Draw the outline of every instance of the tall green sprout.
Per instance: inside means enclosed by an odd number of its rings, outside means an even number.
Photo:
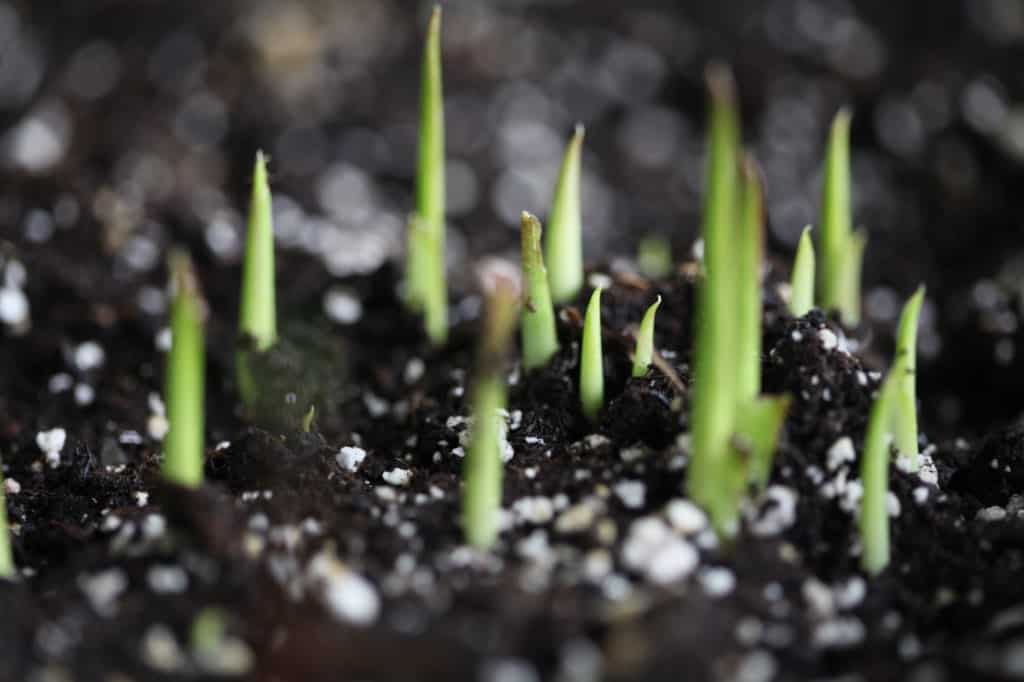
[[[604,402],[604,384],[600,302],[602,289],[598,288],[592,294],[585,312],[580,353],[580,365],[579,388],[582,412],[589,421],[595,422]]]
[[[162,469],[165,477],[173,482],[190,487],[197,487],[202,483],[204,456],[204,355],[203,313],[204,305],[190,258],[183,252],[175,251],[169,259],[173,297],[171,307],[171,327],[172,341],[166,364],[165,401],[169,426],[164,442],[165,455]]]
[[[855,234],[852,229],[851,177],[850,160],[850,131],[851,113],[844,109],[839,111],[833,122],[826,156],[821,211],[821,225],[819,250],[821,265],[818,271],[818,300],[822,310],[837,310],[845,324],[858,324],[860,319],[860,277],[866,234],[862,230]]]
[[[741,403],[753,400],[760,392],[761,385],[762,313],[762,294],[761,265],[763,258],[764,229],[763,196],[760,175],[754,160],[748,154],[742,166],[742,205],[735,245],[737,251],[736,264],[736,289],[738,321],[735,335],[737,368],[736,373],[738,398]]]
[[[739,166],[739,127],[732,76],[724,66],[710,67],[707,77],[711,103],[706,190],[702,231],[704,242],[704,279],[699,290],[694,356],[695,380],[691,416],[692,453],[688,478],[689,495],[706,509],[718,534],[729,538],[737,531],[741,500],[750,485],[763,486],[768,479],[772,457],[788,404],[786,397],[761,396],[762,291],[761,276],[764,226],[763,193],[756,165],[749,157]]]
[[[521,231],[522,267],[525,290],[525,299],[521,316],[521,336],[524,370],[529,371],[546,365],[558,349],[558,344],[555,317],[541,245],[542,228],[538,218],[524,211],[521,218]]]
[[[580,188],[581,166],[581,153],[584,136],[583,125],[577,125],[574,134],[566,147],[549,217],[544,250],[548,259],[551,294],[555,303],[565,303],[573,300],[582,288],[583,282],[582,228]]]
[[[503,429],[501,411],[506,405],[506,387],[504,365],[515,326],[519,293],[517,286],[512,281],[498,276],[488,295],[486,318],[476,360],[476,375],[472,393],[473,422],[469,446],[464,464],[463,519],[466,542],[480,549],[489,549],[498,535],[498,517],[501,504],[503,471],[502,454]]]
[[[738,321],[734,278],[729,275],[735,265],[732,252],[737,214],[738,161],[740,136],[734,85],[731,74],[725,66],[709,66],[706,76],[710,97],[709,130],[702,232],[704,243],[705,278],[699,289],[694,356],[694,388],[691,419],[692,454],[687,480],[689,496],[708,510],[717,528],[727,530],[735,525],[736,514],[727,485],[731,436],[736,408],[736,345],[734,333]]]
[[[874,575],[880,572],[888,565],[890,556],[889,523],[887,504],[890,452],[890,424],[897,388],[894,376],[891,372],[884,382],[870,412],[861,461],[861,481],[863,489],[859,519],[859,532],[863,549],[861,560],[862,568],[868,573]]]
[[[647,310],[643,316],[637,336],[632,371],[632,376],[637,379],[645,376],[653,360],[655,317],[662,300],[660,294],[656,300]]]
[[[919,467],[917,410],[916,403],[916,345],[918,321],[925,294],[925,287],[920,286],[904,307],[900,318],[896,343],[896,355],[893,367],[894,380],[896,384],[893,412],[893,427],[897,451],[902,455],[908,457],[911,470],[916,472]]]
[[[808,313],[813,307],[815,282],[815,255],[813,243],[810,234],[810,226],[804,228],[800,238],[792,269],[791,284],[791,293],[789,305],[790,312],[796,317],[801,317]]]
[[[2,467],[2,462],[0,462],[0,579],[14,579],[16,570],[12,552],[4,485],[3,484],[4,479]]]
[[[277,342],[277,335],[274,248],[272,207],[265,158],[262,152],[258,152],[255,163],[242,280],[239,320],[239,329],[244,345],[236,354],[236,375],[240,394],[244,403],[250,406],[256,398],[257,388],[249,362],[249,345],[258,351],[265,351]]]
[[[411,219],[408,235],[406,273],[406,301],[411,309],[423,314],[426,333],[434,345],[443,344],[448,336],[447,285],[445,267],[445,145],[441,56],[441,7],[436,5],[429,21],[423,57],[421,78],[419,139],[415,194],[416,199],[415,216]]]

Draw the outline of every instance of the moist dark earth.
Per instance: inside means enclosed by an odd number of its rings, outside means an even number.
[[[1024,438],[1020,358],[1022,165],[1012,122],[1024,92],[1019,70],[1022,30],[993,3],[935,3],[924,16],[908,3],[693,3],[689,8],[594,2],[521,8],[445,9],[449,147],[464,194],[452,205],[452,334],[444,349],[431,349],[398,299],[402,215],[411,208],[418,42],[426,8],[404,3],[132,3],[108,0],[94,3],[0,3],[0,34],[10,37],[4,76],[0,185],[0,292],[20,291],[31,306],[27,321],[0,327],[0,452],[19,580],[0,584],[0,680],[297,680],[903,680],[1020,679],[1024,674]],[[748,142],[766,168],[769,225],[762,368],[765,391],[794,397],[766,491],[751,501],[738,539],[721,547],[685,496],[695,271],[690,251],[698,228],[703,65],[716,56],[735,67]],[[474,260],[495,253],[514,257],[517,236],[505,214],[547,205],[524,178],[551,177],[550,162],[576,119],[587,124],[584,195],[592,278],[612,284],[602,299],[607,406],[594,425],[576,407],[581,298],[558,314],[562,350],[548,369],[524,375],[510,358],[503,534],[489,555],[464,548],[459,517],[460,478],[480,302],[470,274]],[[816,211],[817,176],[828,119],[844,103],[854,107],[855,218],[868,227],[864,324],[849,330],[817,311],[793,320],[782,296],[795,237]],[[880,577],[861,574],[856,527],[859,455],[869,406],[891,353],[895,309],[921,280],[929,286],[920,344],[921,474],[891,468],[892,564]],[[207,298],[207,483],[197,492],[169,486],[159,477],[165,313],[163,250],[174,243],[192,251]],[[265,403],[243,415],[233,384],[241,226],[252,156],[260,146],[269,149],[277,213],[280,347],[261,359]],[[660,293],[656,345],[664,362],[642,379],[629,379],[630,330]],[[667,236],[679,267],[652,281],[630,262],[640,235]],[[219,613],[225,632],[196,645],[197,617]],[[298,428],[310,403],[318,410],[310,434]],[[30,135],[32,121],[57,135],[54,139]]]

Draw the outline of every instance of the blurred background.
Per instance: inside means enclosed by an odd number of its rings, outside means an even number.
[[[1024,0],[943,0],[927,3],[868,0],[690,0],[682,2],[470,0],[443,3],[450,240],[456,279],[470,258],[485,253],[515,253],[519,211],[546,213],[563,145],[576,121],[587,126],[583,189],[587,257],[593,262],[631,256],[645,234],[670,238],[677,258],[686,255],[697,232],[702,176],[704,65],[713,57],[732,63],[740,89],[746,141],[766,173],[771,252],[784,269],[803,226],[817,221],[821,161],[829,121],[841,105],[854,110],[855,221],[869,229],[864,310],[882,348],[903,300],[921,280],[930,287],[920,344],[925,427],[981,429],[1017,415],[1024,402],[1024,360],[1018,357],[1024,300]],[[173,241],[187,243],[205,267],[238,265],[250,171],[256,149],[269,152],[284,280],[313,263],[332,281],[360,275],[400,257],[412,192],[421,36],[431,4],[409,0],[0,0],[0,234],[27,269],[6,268],[3,290],[29,289],[39,267],[69,271],[63,292],[84,289],[159,315],[164,248]]]

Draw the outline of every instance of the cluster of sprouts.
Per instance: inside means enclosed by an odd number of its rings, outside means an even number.
[[[690,422],[692,447],[686,487],[690,497],[707,511],[718,534],[727,540],[735,535],[743,501],[767,485],[776,446],[790,401],[788,396],[761,395],[763,268],[765,217],[762,182],[756,161],[743,153],[734,82],[728,69],[717,64],[708,69],[709,115],[707,169],[701,233],[705,249],[698,290]],[[556,306],[577,303],[584,286],[580,181],[584,128],[577,126],[566,147],[545,230],[535,215],[521,213],[521,283],[503,274],[487,278],[485,317],[476,357],[471,399],[474,420],[464,468],[463,523],[466,543],[487,550],[497,540],[502,496],[502,458],[507,365],[518,320],[522,367],[527,373],[545,369],[560,350]],[[437,7],[429,20],[423,60],[414,211],[409,219],[404,291],[405,305],[422,317],[426,336],[435,347],[445,344],[448,333],[445,233],[444,124],[441,73],[441,12]],[[816,307],[837,313],[845,324],[859,324],[860,272],[866,237],[852,230],[848,114],[844,109],[835,117],[828,146],[818,245],[818,271],[810,227],[802,232],[792,269],[789,309],[796,318]],[[864,491],[859,521],[864,571],[877,574],[890,562],[886,502],[891,445],[916,471],[918,454],[915,383],[916,329],[925,290],[921,287],[907,303],[899,323],[896,357],[872,407],[860,465]],[[165,399],[170,427],[164,443],[163,475],[174,484],[194,488],[202,485],[204,462],[204,302],[190,258],[177,250],[169,257],[172,341],[166,364]],[[259,398],[260,384],[253,371],[252,354],[266,352],[277,343],[273,223],[265,157],[256,155],[241,289],[236,376],[240,401],[248,408]],[[580,415],[598,424],[605,401],[600,287],[588,296],[579,343],[578,395]],[[662,302],[660,295],[644,313],[637,334],[630,375],[642,379],[655,361],[655,316]],[[651,268],[665,275],[672,269],[668,244],[651,241],[646,248]],[[0,577],[13,577],[14,567],[8,533],[0,533]],[[312,405],[301,424],[309,432],[316,412]],[[0,528],[7,526],[0,487]]]

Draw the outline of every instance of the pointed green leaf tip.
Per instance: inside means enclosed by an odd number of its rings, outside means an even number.
[[[801,317],[809,312],[813,308],[815,268],[815,255],[813,243],[810,234],[811,227],[807,225],[801,235],[793,265],[791,281],[791,293],[789,305],[790,311],[795,317]]]
[[[203,303],[191,261],[185,252],[175,251],[169,258],[173,296],[171,307],[171,327],[172,341],[166,364],[165,399],[169,427],[164,442],[165,453],[162,470],[167,479],[184,486],[197,487],[202,483],[204,456],[204,364]]]
[[[917,410],[916,401],[916,345],[919,315],[925,296],[925,288],[922,284],[907,302],[902,312],[899,323],[893,372],[897,386],[895,392],[893,426],[896,448],[900,455],[908,458],[912,472],[919,469]]]
[[[736,327],[738,323],[736,288],[735,241],[738,198],[739,123],[732,75],[726,66],[714,65],[708,68],[706,79],[710,97],[709,132],[702,230],[704,245],[705,276],[698,291],[694,359],[694,389],[691,412],[691,431],[693,450],[687,481],[689,496],[707,510],[720,534],[734,532],[737,510],[728,482],[731,437],[738,405],[736,370]]]
[[[476,375],[472,395],[473,423],[471,428],[469,448],[464,462],[463,523],[467,543],[481,549],[490,549],[498,535],[498,516],[501,505],[503,470],[502,450],[504,445],[504,418],[502,414],[506,401],[506,387],[503,367],[514,330],[517,311],[518,287],[508,279],[496,277],[487,298],[487,312],[482,336],[476,359]]]
[[[747,464],[749,482],[759,489],[764,489],[768,482],[775,450],[783,423],[791,401],[790,396],[762,396],[751,401],[738,413],[736,431],[733,442],[741,461]]]
[[[277,334],[272,200],[268,182],[265,158],[262,152],[257,152],[253,176],[253,184],[243,268],[239,326],[241,334],[250,336],[258,350],[266,350],[276,342]]]
[[[441,7],[436,5],[429,21],[422,65],[420,101],[420,121],[415,193],[415,217],[410,223],[407,251],[406,278],[406,302],[413,311],[423,313],[427,335],[435,345],[443,344],[447,338],[447,286],[445,265],[445,141],[441,57]]]
[[[641,322],[637,337],[632,372],[633,378],[641,378],[645,376],[653,359],[655,317],[662,300],[660,294],[656,300],[647,310]]]
[[[552,297],[555,303],[565,303],[574,299],[583,285],[582,227],[580,187],[581,167],[581,153],[584,136],[584,127],[579,123],[566,148],[549,216],[545,247],[549,265],[549,280]]]
[[[763,192],[760,172],[753,158],[747,154],[742,165],[742,206],[736,243],[738,254],[736,270],[738,323],[736,327],[737,399],[741,405],[751,401],[760,393],[761,383],[762,319],[762,297],[761,268],[763,255],[764,227]]]
[[[855,237],[852,231],[851,177],[850,160],[850,129],[852,114],[843,108],[837,114],[832,125],[826,156],[821,211],[821,226],[819,252],[821,263],[818,273],[818,294],[820,307],[824,310],[837,310],[845,324],[858,324],[860,317],[860,272],[865,236]]]
[[[4,480],[2,462],[0,462],[0,578],[5,579],[11,579],[15,577],[15,566],[12,552],[5,494],[3,483]]]
[[[594,289],[589,301],[584,318],[582,340],[580,354],[580,369],[579,386],[582,411],[585,417],[592,422],[596,421],[604,400],[604,383],[600,301],[602,288]]]
[[[526,298],[522,310],[521,335],[524,369],[528,371],[545,366],[558,349],[558,344],[555,317],[541,245],[542,228],[538,219],[527,212],[523,212],[521,229],[522,267]]]
[[[890,548],[887,504],[890,450],[890,436],[889,425],[897,387],[891,372],[885,380],[872,407],[866,432],[860,470],[863,491],[859,520],[859,531],[863,551],[861,559],[862,568],[871,575],[879,574],[889,563]]]

